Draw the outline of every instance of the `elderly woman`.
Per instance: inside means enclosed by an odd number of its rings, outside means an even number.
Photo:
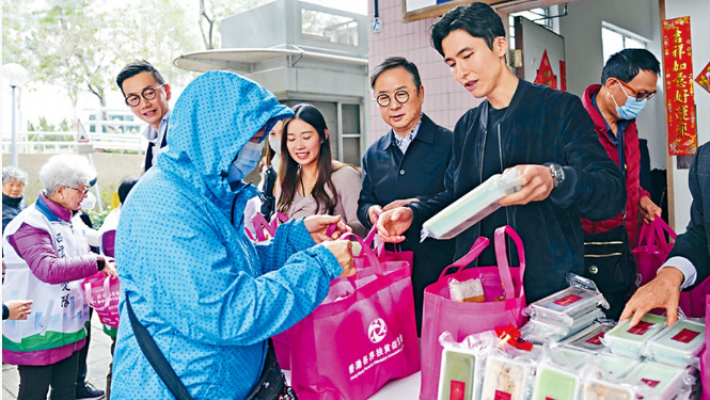
[[[313,311],[327,295],[331,280],[352,274],[351,244],[346,240],[324,241],[327,227],[336,223],[339,232],[350,230],[338,217],[321,215],[282,224],[271,241],[255,245],[244,232],[244,211],[247,201],[258,194],[257,189],[241,180],[257,167],[265,134],[278,121],[293,114],[270,93],[252,81],[227,72],[211,71],[199,76],[185,89],[174,108],[168,135],[168,150],[159,155],[155,166],[142,177],[124,204],[116,240],[116,259],[120,269],[122,301],[119,307],[122,321],[118,328],[111,395],[116,398],[168,399],[172,393],[187,393],[183,398],[206,399],[245,399],[253,389],[265,388],[269,395],[257,394],[257,398],[289,398],[280,378],[267,386],[258,384],[262,371],[281,375],[266,339],[285,330]],[[142,351],[155,343],[157,351]],[[160,376],[151,362],[157,362]],[[163,363],[155,354],[164,355]]]
[[[11,166],[8,166],[2,169],[2,203],[3,207],[2,218],[2,231],[4,232],[5,228],[9,222],[17,216],[21,211],[27,207],[22,192],[28,181],[28,174],[19,168]]]
[[[115,276],[116,272],[110,260],[90,253],[83,230],[76,228],[80,204],[96,174],[85,158],[75,155],[55,155],[41,168],[39,176],[44,189],[35,203],[27,208],[8,224],[3,236],[3,248],[7,270],[3,291],[3,302],[19,299],[32,300],[34,311],[27,320],[3,320],[3,363],[18,365],[20,380],[18,399],[45,399],[51,384],[53,399],[75,399],[79,350],[84,346],[89,311],[80,287],[81,280],[100,271],[107,275]]]

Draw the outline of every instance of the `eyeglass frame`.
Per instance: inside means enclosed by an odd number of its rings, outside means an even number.
[[[639,97],[640,93],[635,89],[632,87],[627,83],[617,78],[614,79],[622,84],[622,89],[627,96],[629,97],[633,97],[636,101],[640,101],[649,100],[654,97],[657,93],[657,90],[652,92],[643,94]],[[628,88],[627,89],[631,90],[633,95],[635,96],[629,96],[623,88],[624,87]]]
[[[157,92],[158,90],[166,85],[166,83],[165,83],[155,87],[150,87],[144,88],[140,95],[134,94],[129,95],[124,98],[125,104],[130,107],[136,107],[140,105],[140,98],[142,97],[146,100],[154,100],[157,96]],[[154,90],[155,94],[152,98],[146,97],[145,92],[149,90]],[[138,99],[138,103],[134,105],[130,104],[128,99],[134,97]]]
[[[73,187],[69,187],[67,186],[66,188],[75,190],[78,192],[82,193],[82,196],[86,196],[90,190],[91,188],[90,186],[86,186],[83,191],[83,192],[78,188]]]
[[[390,106],[393,98],[401,105],[406,103],[410,100],[410,95],[408,91],[404,89],[399,89],[401,90],[396,91],[393,96],[391,96],[385,93],[382,93],[376,96],[375,99],[376,103],[382,108]],[[401,93],[406,94],[406,100],[401,101],[396,97]],[[387,98],[387,103],[383,105],[380,101],[380,98]]]

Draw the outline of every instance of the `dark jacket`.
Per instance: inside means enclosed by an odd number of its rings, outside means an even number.
[[[710,276],[710,244],[708,237],[710,226],[710,146],[706,144],[698,148],[692,165],[689,172],[689,186],[693,201],[691,207],[691,218],[685,233],[678,236],[669,257],[683,257],[691,261],[696,269],[697,274],[695,282],[691,288],[697,285]]]
[[[392,201],[416,197],[424,202],[444,189],[444,176],[452,155],[452,143],[453,135],[451,131],[435,124],[430,118],[423,114],[421,125],[417,134],[404,155],[397,146],[392,130],[369,147],[364,156],[362,165],[363,185],[358,204],[358,219],[368,230],[372,227],[366,211],[372,206],[377,205],[384,207]],[[413,286],[418,327],[420,327],[422,307],[423,292],[426,286],[436,281],[442,270],[452,262],[455,244],[454,240],[442,241],[430,240],[420,243],[419,233],[422,228],[420,224],[411,227],[406,234],[407,239],[402,245],[402,250],[414,250]]]
[[[263,190],[260,196],[262,201],[260,212],[266,219],[270,221],[275,209],[275,202],[274,187],[278,177],[278,174],[272,166],[270,166],[265,170]]]
[[[618,167],[609,159],[596,136],[592,122],[577,96],[520,80],[518,87],[497,132],[487,132],[488,101],[469,111],[460,118],[454,130],[453,161],[446,175],[446,190],[428,201],[409,205],[413,209],[415,222],[422,223],[481,183],[484,151],[487,134],[500,136],[502,164],[503,169],[522,164],[537,164],[556,163],[562,165],[566,175],[564,183],[553,191],[548,199],[523,206],[512,206],[505,209],[507,222],[518,232],[524,243],[527,265],[524,281],[527,301],[532,302],[566,287],[565,274],[572,272],[581,275],[584,269],[582,219],[601,220],[611,218],[621,210],[626,200],[623,178]],[[480,233],[480,223],[461,233],[456,239],[456,258],[466,254]],[[511,265],[517,265],[516,251],[508,251],[513,257]]]
[[[2,193],[2,203],[3,207],[2,214],[2,229],[3,233],[7,224],[11,221],[23,210],[27,207],[27,205],[24,200],[24,196],[21,195],[15,199]]]

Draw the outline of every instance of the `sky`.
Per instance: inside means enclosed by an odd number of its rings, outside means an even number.
[[[97,98],[89,93],[81,94],[78,104],[78,116],[61,87],[48,85],[37,88],[22,88],[19,96],[18,119],[18,132],[25,131],[27,127],[27,120],[36,123],[43,116],[51,123],[58,124],[65,118],[69,121],[81,116],[84,109],[93,109],[99,106]],[[304,0],[304,1],[363,15],[367,14],[368,0]],[[2,85],[2,123],[1,121],[3,140],[9,139],[12,127],[11,119],[12,105],[11,89],[7,85]],[[107,107],[122,110],[126,109],[123,99],[118,91],[112,91],[107,97]],[[172,104],[179,94],[179,88],[175,88],[173,99]]]

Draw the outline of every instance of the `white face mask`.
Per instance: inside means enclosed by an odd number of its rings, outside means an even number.
[[[88,192],[85,198],[81,201],[80,206],[81,209],[85,211],[93,210],[95,207],[97,200],[95,196],[92,192]]]
[[[271,137],[270,135],[268,139],[270,148],[274,151],[275,154],[280,155],[281,153],[281,139],[277,137]]]
[[[260,159],[261,155],[262,144],[260,143],[247,142],[239,151],[237,157],[230,166],[229,169],[228,182],[235,182],[243,179],[256,168]]]

